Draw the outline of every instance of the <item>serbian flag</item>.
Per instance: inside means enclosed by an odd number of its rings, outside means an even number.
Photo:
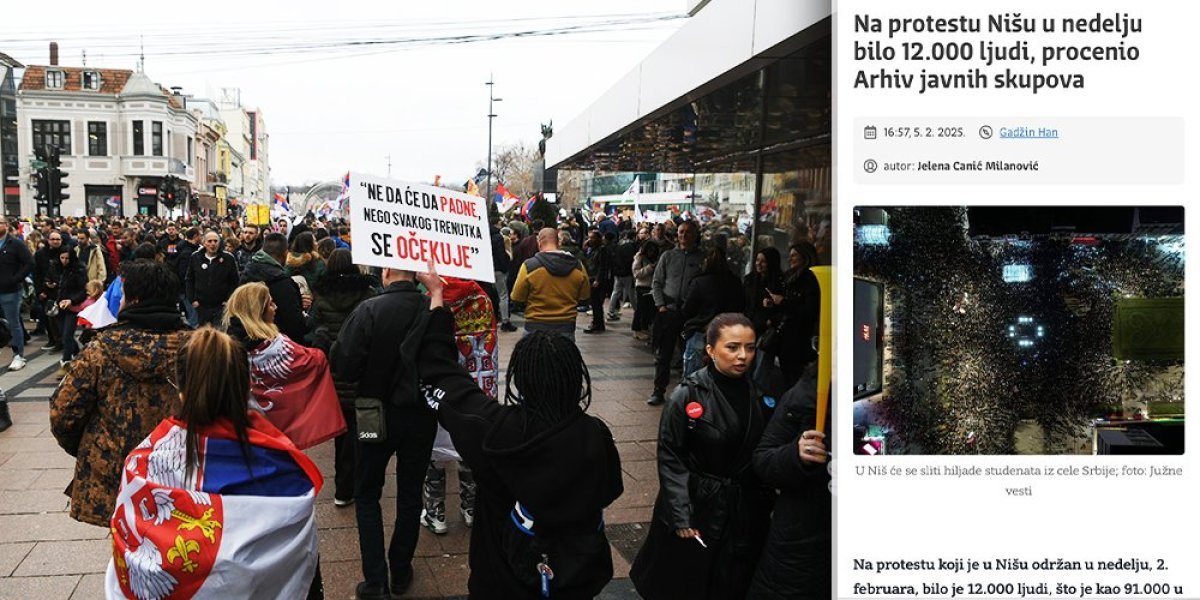
[[[456,345],[459,353],[458,361],[480,388],[493,400],[498,397],[498,377],[499,373],[497,323],[491,299],[476,281],[445,276],[444,302],[454,316]],[[435,461],[461,460],[447,431],[439,425],[431,458]]]
[[[291,209],[285,197],[280,194],[276,193],[274,195],[274,202],[275,208],[281,211],[286,213],[290,213]]]
[[[116,317],[111,313],[108,303],[102,297],[100,301],[94,302],[82,310],[78,314],[78,320],[79,324],[87,328],[98,329],[112,324],[117,321]]]
[[[536,196],[532,196],[521,208],[521,215],[524,217],[528,217],[529,212],[536,201]]]
[[[493,199],[495,203],[500,204],[507,200],[509,198],[513,196],[502,183],[498,183],[494,191],[494,195]]]
[[[190,478],[185,474],[187,425],[173,418],[164,420],[125,460],[111,526],[114,553],[106,572],[107,598],[152,599],[305,598],[316,570],[318,542],[313,502],[324,481],[317,466],[262,416],[251,411],[246,455],[227,419],[197,430],[197,462]]]
[[[281,334],[264,342],[249,352],[252,405],[261,410],[268,420],[287,435],[301,449],[310,448],[344,433],[347,428],[333,383],[327,358],[320,350],[306,347]]]

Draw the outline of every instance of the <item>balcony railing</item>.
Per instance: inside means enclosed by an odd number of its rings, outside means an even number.
[[[190,182],[195,182],[195,169],[176,159],[154,156],[122,156],[121,161],[122,174],[126,176],[142,176],[157,177],[172,175]]]

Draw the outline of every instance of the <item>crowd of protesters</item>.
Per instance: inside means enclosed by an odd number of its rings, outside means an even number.
[[[464,519],[471,526],[471,597],[535,598],[551,587],[557,597],[594,597],[613,575],[601,513],[622,491],[619,457],[607,426],[585,413],[591,398],[590,376],[575,342],[578,315],[591,312],[584,334],[599,334],[626,319],[635,339],[649,344],[656,373],[648,404],[663,406],[659,451],[660,489],[650,537],[634,565],[634,581],[645,598],[738,598],[754,587],[753,597],[824,597],[829,573],[795,561],[788,548],[801,547],[812,557],[828,547],[827,520],[800,518],[798,508],[771,511],[776,498],[821,506],[826,448],[824,437],[809,421],[820,293],[811,270],[818,253],[802,239],[788,248],[788,270],[782,270],[780,252],[768,246],[749,259],[750,241],[731,223],[682,219],[647,225],[616,216],[574,214],[555,223],[495,220],[491,230],[495,283],[455,283],[436,274],[355,266],[347,223],[309,217],[258,227],[233,218],[48,218],[0,223],[0,305],[12,334],[10,371],[23,369],[27,344],[45,335],[44,350],[60,354],[60,385],[51,399],[51,431],[77,464],[69,493],[72,518],[108,528],[130,481],[123,458],[148,444],[162,422],[193,435],[191,427],[226,421],[250,465],[250,448],[281,438],[298,450],[335,441],[334,504],[355,507],[364,580],[356,588],[356,598],[387,598],[409,588],[419,526],[445,533],[445,470],[431,462],[444,447],[459,463]],[[235,351],[247,363],[248,394],[196,385],[199,347]],[[386,549],[381,504],[387,466],[396,457],[395,524]],[[496,331],[515,331],[519,313],[525,329],[501,378]],[[78,335],[79,314],[95,302],[107,308],[116,323]],[[310,581],[309,598],[323,596],[319,564],[295,565]],[[309,503],[322,484],[319,474],[296,492]],[[240,397],[255,416],[248,421],[226,413]],[[179,464],[192,467],[197,447],[180,445]],[[276,581],[254,593],[270,595],[294,584]],[[200,492],[199,483],[175,477],[172,486]],[[0,432],[8,425],[7,406],[0,400]],[[131,553],[118,568],[140,568]],[[672,371],[678,369],[679,385],[668,395]],[[237,373],[213,381],[240,385]],[[205,392],[223,399],[206,407]]]

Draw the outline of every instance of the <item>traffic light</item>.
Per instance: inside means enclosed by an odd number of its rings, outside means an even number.
[[[47,168],[41,168],[34,172],[36,188],[35,199],[38,204],[45,205],[49,203],[50,195],[50,180],[49,173]]]
[[[177,202],[175,184],[172,178],[165,178],[160,187],[160,202],[169,210],[173,210]]]
[[[69,194],[66,192],[68,184],[66,181],[68,173],[61,169],[61,160],[60,149],[57,147],[52,147],[49,151],[47,172],[48,175],[51,203],[54,207],[60,208],[63,201],[69,198]]]
[[[57,206],[61,207],[62,202],[69,198],[67,191],[69,185],[67,181],[68,173],[58,168],[51,169],[50,180],[50,185],[55,202]]]

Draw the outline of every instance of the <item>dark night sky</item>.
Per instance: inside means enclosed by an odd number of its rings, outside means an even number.
[[[1178,230],[1171,233],[1183,233],[1183,208],[1167,206],[1127,207],[1005,207],[973,207],[969,208],[970,236],[982,235],[997,236],[1027,232],[1031,234],[1041,234],[1058,232],[1103,234],[1132,233],[1136,214],[1137,220],[1144,224],[1178,223]]]

